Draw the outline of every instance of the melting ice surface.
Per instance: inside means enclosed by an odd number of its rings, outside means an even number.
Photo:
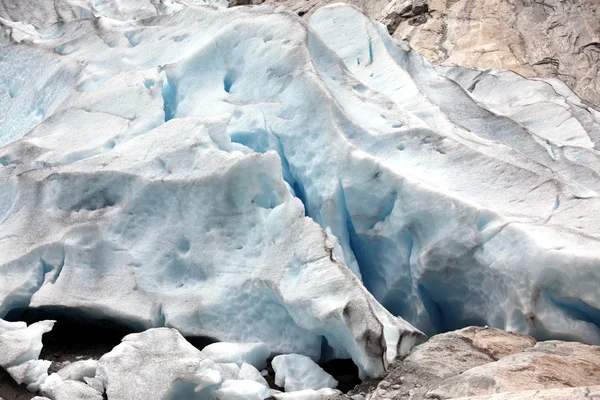
[[[600,224],[599,178],[600,114],[556,81],[528,80],[505,71],[433,67],[422,57],[391,38],[384,27],[351,6],[332,5],[315,12],[309,23],[276,6],[222,8],[185,1],[124,1],[116,9],[81,0],[28,12],[24,4],[0,12],[0,233],[0,318],[31,308],[82,312],[91,318],[118,318],[136,330],[171,326],[186,336],[205,336],[228,342],[264,342],[274,354],[298,352],[315,360],[351,356],[363,377],[380,375],[395,357],[406,353],[422,336],[471,324],[484,324],[546,338],[564,338],[600,344]],[[254,383],[229,383],[224,390],[253,391]]]

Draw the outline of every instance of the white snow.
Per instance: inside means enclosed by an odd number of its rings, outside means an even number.
[[[208,358],[218,363],[234,363],[241,367],[245,363],[261,369],[266,367],[266,361],[271,353],[268,347],[263,343],[237,343],[217,342],[207,346],[202,350],[202,354]]]
[[[93,318],[117,319],[137,331],[155,327],[173,327],[186,336],[204,336],[227,342],[264,343],[273,354],[300,353],[317,362],[321,357],[352,357],[363,377],[380,375],[396,357],[406,354],[423,335],[479,323],[538,336],[600,343],[600,224],[600,126],[598,113],[557,82],[524,79],[505,72],[437,68],[389,36],[385,28],[349,5],[333,5],[317,10],[308,24],[275,4],[227,9],[188,2],[135,0],[103,1],[72,0],[29,2],[1,0],[12,6],[0,11],[0,155],[0,317],[24,308],[56,307]],[[212,392],[228,376],[242,373],[220,362],[242,365],[247,359],[211,359],[182,343],[176,333],[160,333],[183,357],[184,362],[169,360],[152,345],[143,351],[130,344],[145,336],[131,336],[100,361],[96,375],[113,395],[131,399],[125,380],[139,364],[139,373],[153,371],[161,361],[173,366],[172,375],[159,375],[158,391],[172,396],[199,388]],[[18,374],[38,373],[43,365],[36,363]],[[144,369],[146,351],[158,361]],[[129,366],[119,361],[119,353],[128,354]]]
[[[326,372],[317,364],[308,357],[297,354],[288,354],[284,355],[279,355],[273,358],[272,363],[273,370],[275,371],[275,384],[280,387],[284,388],[286,392],[293,392],[308,389],[312,389],[316,390],[326,388],[336,388],[338,383],[333,377]]]

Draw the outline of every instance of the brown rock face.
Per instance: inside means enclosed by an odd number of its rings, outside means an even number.
[[[434,336],[427,342],[414,348],[406,358],[393,364],[383,380],[363,382],[347,395],[336,396],[335,400],[364,399],[374,400],[397,399],[423,400],[428,399],[494,400],[523,399],[533,400],[600,399],[600,347],[571,342],[551,341],[537,342],[532,337],[491,328],[470,327]]]
[[[509,392],[490,395],[466,397],[454,400],[541,400],[570,400],[581,399],[596,400],[600,399],[600,386],[595,386],[593,387],[582,387],[562,389],[549,389],[541,391],[537,390],[514,392]]]
[[[489,356],[495,361],[501,358],[533,347],[536,343],[535,339],[529,336],[512,332],[508,332],[493,328],[473,327],[475,326],[462,329],[455,332],[458,335],[466,338],[471,341],[471,345],[475,348]]]
[[[447,66],[456,65],[471,68],[501,68],[511,70],[526,77],[555,77],[564,81],[578,95],[596,106],[600,105],[600,2],[595,0],[384,0],[347,0],[346,2],[362,9],[371,17],[385,24],[396,39],[408,41],[415,50],[436,64]],[[278,0],[306,19],[318,8],[339,0]],[[265,0],[234,0],[234,4],[260,3]]]
[[[566,388],[591,386],[600,384],[600,347],[575,343],[550,341],[539,343],[531,349],[505,357],[495,362],[473,368],[461,374],[445,380],[436,388],[428,392],[431,397],[442,399],[450,399],[478,395],[490,395],[495,393],[528,390],[540,390],[554,388]]]
[[[409,41],[412,47],[435,63],[443,65],[455,65],[478,68],[502,68],[511,70],[527,77],[559,77],[583,98],[596,105],[600,104],[600,3],[596,0],[430,0],[428,17],[424,24],[411,24],[411,20],[401,22],[392,34],[396,38]]]

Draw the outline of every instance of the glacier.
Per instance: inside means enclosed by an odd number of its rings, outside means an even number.
[[[32,11],[25,1],[2,0],[0,18],[0,318],[15,320],[36,315],[43,319],[58,315],[125,323],[133,333],[153,328],[176,328],[184,337],[206,337],[225,342],[262,343],[273,354],[299,353],[317,361],[351,357],[363,377],[382,375],[388,365],[428,335],[477,324],[530,334],[538,338],[570,339],[600,345],[600,225],[599,177],[600,113],[558,81],[524,78],[506,71],[433,66],[406,45],[391,38],[385,27],[350,5],[331,5],[315,11],[308,24],[277,4],[229,8],[203,2],[126,0],[111,2],[79,0],[43,1]],[[253,378],[226,384],[222,393],[262,392]],[[59,373],[46,384],[48,393],[65,389]],[[97,374],[109,374],[109,356],[99,362]],[[107,391],[126,398],[125,382]],[[256,362],[241,358],[221,361],[242,364]]]

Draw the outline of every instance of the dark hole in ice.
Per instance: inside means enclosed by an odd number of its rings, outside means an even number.
[[[216,339],[211,337],[197,336],[195,337],[185,337],[186,340],[195,347],[200,350],[205,349],[203,348],[207,346],[214,343],[218,342],[220,341]]]
[[[10,311],[4,319],[11,321],[24,321],[28,324],[44,320],[56,320],[53,330],[44,334],[42,339],[43,347],[39,358],[54,362],[48,372],[56,372],[62,362],[68,361],[72,362],[91,358],[97,359],[117,346],[123,337],[131,333],[143,331],[145,327],[135,323],[127,324],[111,318],[93,316],[80,310],[55,307],[45,307],[41,308],[35,308],[15,309]]]
[[[338,381],[338,385],[337,389],[345,393],[352,389],[361,382],[358,369],[351,359],[337,359],[322,363],[319,364],[325,371],[331,375]]]

